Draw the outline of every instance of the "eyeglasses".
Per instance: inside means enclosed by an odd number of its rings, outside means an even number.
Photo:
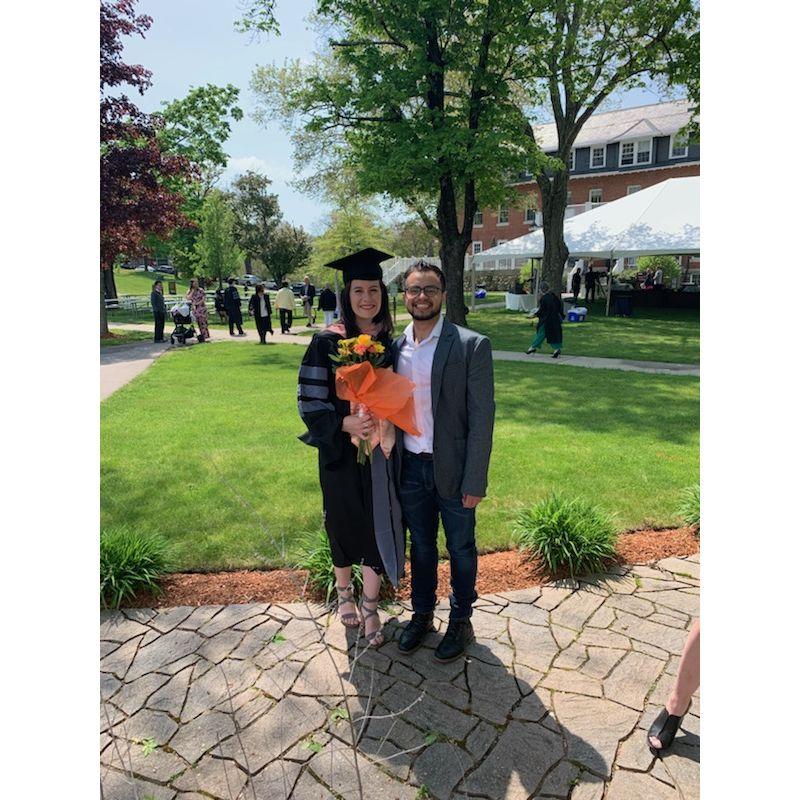
[[[419,297],[422,292],[428,298],[436,297],[442,290],[440,287],[431,285],[422,287],[414,286],[404,288],[404,292],[411,297]]]

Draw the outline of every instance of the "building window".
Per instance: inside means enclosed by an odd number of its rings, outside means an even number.
[[[652,150],[652,139],[643,139],[641,140],[622,142],[620,149],[620,166],[630,166],[636,164],[648,164],[651,162]]]
[[[473,255],[475,255],[482,252],[482,241],[472,241],[472,251]]]
[[[591,147],[591,159],[590,164],[591,168],[601,168],[605,166],[606,158],[606,150],[605,146]]]
[[[567,162],[567,167],[568,171],[573,171],[575,163],[575,152],[573,148],[569,154]]]
[[[682,158],[688,156],[688,142],[685,136],[678,133],[670,136],[670,158]]]
[[[475,212],[473,220],[473,227],[479,227],[483,225],[483,214],[481,210]]]
[[[630,195],[637,192],[641,190],[641,185],[630,185],[628,186],[627,187],[627,195]]]
[[[498,211],[498,225],[507,225],[509,222],[509,211],[507,207],[501,207]]]
[[[535,197],[529,197],[527,201],[525,212],[524,220],[526,224],[531,224],[535,223],[536,217],[537,205]]]
[[[589,202],[594,205],[599,204],[603,202],[602,197],[603,197],[603,193],[601,188],[596,188],[594,189],[590,189],[589,194]]]

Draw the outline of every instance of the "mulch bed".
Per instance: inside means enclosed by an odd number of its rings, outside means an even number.
[[[304,570],[275,569],[266,571],[248,570],[208,573],[176,573],[166,576],[161,583],[163,592],[157,596],[139,595],[125,607],[167,607],[266,602],[290,602],[302,600],[307,574]],[[480,595],[536,586],[568,576],[564,573],[553,575],[536,559],[526,558],[516,550],[479,555],[477,590]],[[693,528],[631,531],[620,535],[617,546],[618,564],[646,564],[672,556],[687,556],[699,552],[699,537]],[[439,563],[439,593],[442,598],[448,596],[450,576],[449,563],[445,561]],[[398,599],[410,599],[410,583],[406,577],[396,595]]]

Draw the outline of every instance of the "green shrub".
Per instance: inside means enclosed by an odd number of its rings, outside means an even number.
[[[603,570],[605,560],[614,557],[617,537],[611,517],[607,512],[579,498],[568,500],[562,496],[554,493],[520,514],[517,521],[517,533],[521,548],[539,556],[550,571],[554,573],[567,566],[571,575],[592,573]]]
[[[309,570],[308,586],[324,595],[326,604],[335,596],[336,580],[328,536],[324,530],[319,530],[302,534],[298,546],[298,555],[295,564],[295,568]],[[356,590],[360,590],[362,583],[361,569],[359,565],[354,565],[352,575],[352,581]]]
[[[681,494],[681,500],[678,508],[678,512],[686,525],[700,527],[700,486],[699,483],[685,488]]]
[[[123,602],[132,598],[139,592],[144,590],[154,592],[161,591],[157,581],[167,571],[169,562],[167,541],[158,534],[141,532],[124,527],[117,527],[100,531],[100,597],[104,607],[118,608]]]

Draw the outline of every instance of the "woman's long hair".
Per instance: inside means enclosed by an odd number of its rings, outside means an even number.
[[[340,294],[340,306],[342,314],[341,318],[344,325],[347,337],[357,336],[361,333],[356,320],[356,316],[351,304],[349,296],[352,281],[346,283]],[[389,307],[389,300],[387,288],[383,281],[379,281],[381,293],[381,305],[378,313],[371,321],[379,327],[378,335],[384,334],[391,336],[393,329],[392,317]]]

